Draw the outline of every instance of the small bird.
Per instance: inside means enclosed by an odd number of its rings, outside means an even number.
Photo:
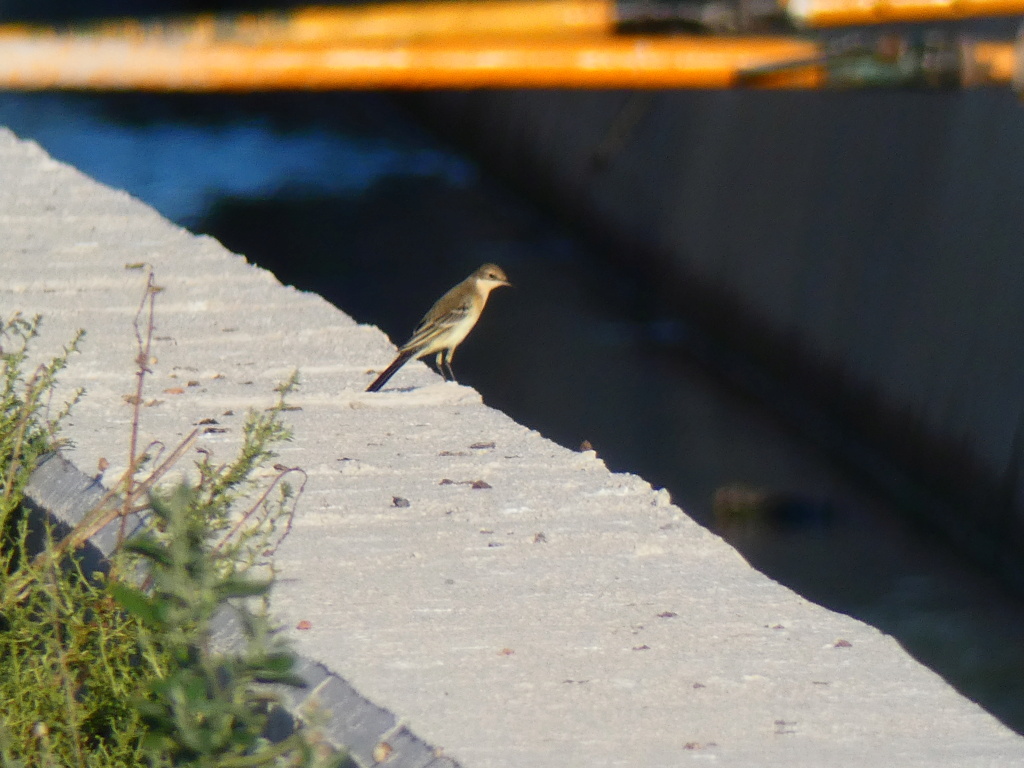
[[[451,363],[455,349],[466,337],[478,321],[492,290],[498,287],[511,285],[502,269],[494,264],[485,264],[442,296],[423,317],[412,336],[399,350],[398,356],[367,388],[367,392],[377,392],[406,362],[436,353],[435,364],[446,380],[455,381]]]

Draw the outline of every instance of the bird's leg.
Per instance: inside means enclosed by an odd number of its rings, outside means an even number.
[[[451,365],[452,350],[446,350],[438,356],[441,358],[442,373],[447,381],[456,382]]]
[[[441,350],[435,357],[435,367],[437,370],[443,377],[446,381],[450,380],[450,368],[445,359],[446,350]]]

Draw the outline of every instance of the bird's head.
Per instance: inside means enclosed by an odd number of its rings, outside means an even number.
[[[504,271],[496,265],[488,263],[483,265],[474,272],[473,277],[484,290],[489,291],[501,286],[512,286]]]

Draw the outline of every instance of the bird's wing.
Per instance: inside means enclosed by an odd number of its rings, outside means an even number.
[[[430,348],[434,342],[464,321],[471,314],[472,302],[468,296],[466,301],[446,306],[440,312],[436,311],[438,307],[433,308],[421,321],[411,337],[402,348],[404,350],[417,351]]]

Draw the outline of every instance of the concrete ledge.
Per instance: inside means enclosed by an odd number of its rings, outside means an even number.
[[[38,512],[46,514],[51,521],[68,530],[81,522],[88,513],[102,503],[108,492],[96,478],[90,478],[79,471],[73,464],[56,453],[42,458],[25,489],[26,503]],[[102,567],[102,561],[112,553],[120,534],[122,520],[118,519],[104,527],[90,538],[83,555],[87,573]],[[141,524],[142,520],[136,513],[127,517],[124,522],[124,536],[131,536]]]
[[[270,406],[273,386],[298,367],[304,380],[288,416],[297,438],[280,450],[280,463],[303,467],[309,478],[294,528],[278,552],[273,610],[307,664],[306,673],[364,765],[382,736],[408,765],[521,766],[676,766],[694,761],[731,766],[1024,766],[1024,742],[871,627],[809,603],[750,568],[733,550],[638,477],[610,473],[593,453],[570,452],[483,405],[473,390],[442,382],[422,365],[410,365],[383,394],[361,391],[394,350],[381,333],[358,324],[318,297],[287,288],[214,242],[178,229],[121,192],[104,188],[6,133],[0,133],[5,183],[0,189],[0,310],[44,315],[43,357],[80,327],[88,329],[84,351],[72,361],[63,381],[88,390],[66,431],[75,445],[68,457],[87,474],[104,459],[111,478],[120,474],[129,423],[134,350],[131,324],[146,278],[131,264],[150,262],[164,291],[158,296],[154,372],[147,389],[143,439],[170,443],[207,418],[202,447],[226,459],[236,448],[245,408]]]

